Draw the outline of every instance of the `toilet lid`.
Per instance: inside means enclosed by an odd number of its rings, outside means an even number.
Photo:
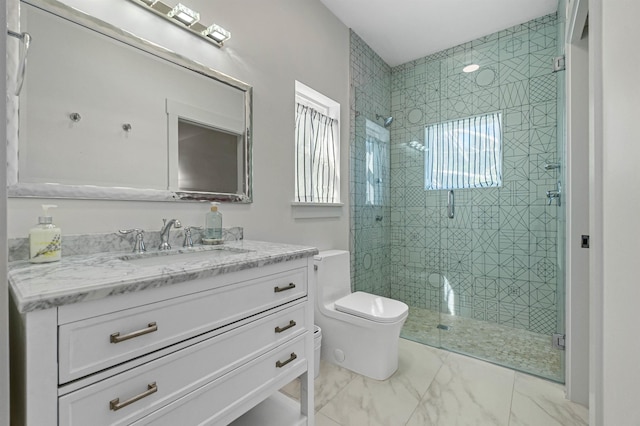
[[[335,301],[335,309],[339,311],[368,319],[373,321],[386,323],[398,321],[408,312],[408,307],[405,303],[395,300],[363,292],[355,292]]]

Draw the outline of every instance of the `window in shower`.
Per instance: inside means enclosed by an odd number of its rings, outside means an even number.
[[[298,203],[331,204],[340,203],[340,178],[339,174],[340,162],[339,121],[340,105],[336,102],[314,90],[296,81],[295,148],[295,196],[294,201]]]
[[[448,190],[468,188],[498,187],[502,185],[502,116],[501,111],[489,114],[481,115],[430,125],[425,128],[425,190]]]
[[[369,120],[366,120],[365,159],[365,205],[380,206],[384,204],[386,192],[384,189],[385,178],[389,173],[389,157],[388,153],[389,149],[390,134],[388,130]]]

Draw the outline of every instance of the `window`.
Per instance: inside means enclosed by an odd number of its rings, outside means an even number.
[[[502,115],[499,111],[491,114],[476,116],[427,126],[425,130],[425,190],[447,190],[467,188],[498,187],[502,185]]]
[[[390,131],[367,119],[366,124],[365,155],[365,205],[382,206],[385,202],[385,197],[386,193],[384,183],[389,177],[389,153]]]
[[[303,203],[335,204],[340,202],[340,180],[339,171],[340,165],[339,122],[340,106],[336,102],[296,81],[295,151],[295,195],[294,202]]]

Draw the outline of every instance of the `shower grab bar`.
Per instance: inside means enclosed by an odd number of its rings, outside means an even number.
[[[455,200],[454,191],[449,189],[448,194],[448,200],[447,215],[449,219],[453,219],[455,215]]]

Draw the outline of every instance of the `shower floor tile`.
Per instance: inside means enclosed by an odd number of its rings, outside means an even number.
[[[458,316],[449,315],[426,309],[410,307],[409,314],[400,336],[410,340],[468,355],[518,370],[560,382],[565,382],[562,366],[562,351],[552,348],[551,336],[509,327],[499,324]],[[449,326],[448,330],[437,329],[438,324]]]

